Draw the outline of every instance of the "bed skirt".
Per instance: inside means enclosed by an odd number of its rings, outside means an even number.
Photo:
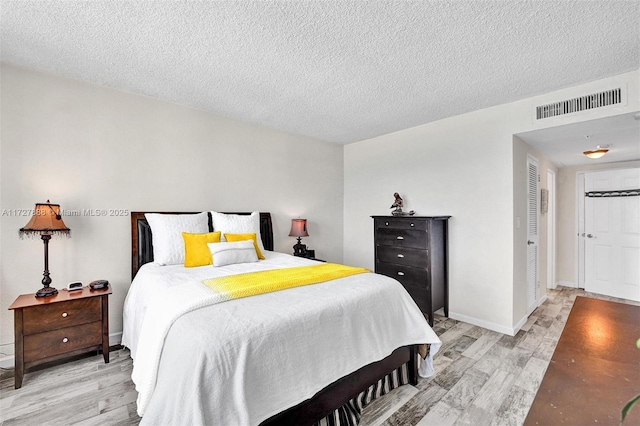
[[[342,406],[314,425],[315,426],[354,426],[358,425],[362,415],[362,410],[369,404],[377,398],[386,394],[398,387],[409,383],[408,366],[407,362],[400,367],[385,376]]]

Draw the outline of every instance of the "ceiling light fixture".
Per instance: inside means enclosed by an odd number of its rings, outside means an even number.
[[[597,159],[603,157],[608,151],[608,145],[603,147],[602,148],[599,144],[594,151],[592,150],[584,151],[583,154],[592,159]]]

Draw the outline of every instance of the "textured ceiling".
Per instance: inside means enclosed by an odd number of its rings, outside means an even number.
[[[1,1],[1,59],[5,62],[211,111],[218,114],[336,143],[350,143],[467,112],[536,95],[640,68],[639,1],[378,1],[364,2],[342,1],[43,1]]]

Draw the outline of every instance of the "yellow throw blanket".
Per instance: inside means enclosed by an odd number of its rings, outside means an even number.
[[[260,294],[282,290],[290,288],[323,282],[362,273],[371,272],[367,269],[332,263],[325,263],[320,265],[286,268],[248,273],[204,280],[203,283],[218,293],[226,295],[231,299],[235,299]]]

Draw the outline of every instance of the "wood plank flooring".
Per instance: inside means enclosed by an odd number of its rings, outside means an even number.
[[[444,344],[434,360],[436,374],[428,379],[421,379],[416,386],[406,385],[395,390],[366,408],[361,425],[521,425],[524,421],[577,295],[638,305],[638,303],[592,294],[576,289],[560,287],[556,290],[548,290],[548,300],[535,310],[521,330],[512,337],[454,320],[436,316],[434,329]],[[126,349],[111,352],[111,362],[105,365],[101,356],[92,356],[52,367],[27,373],[21,389],[15,390],[12,370],[0,373],[0,425],[137,425],[140,420],[136,413],[137,394],[131,381],[132,362]]]

